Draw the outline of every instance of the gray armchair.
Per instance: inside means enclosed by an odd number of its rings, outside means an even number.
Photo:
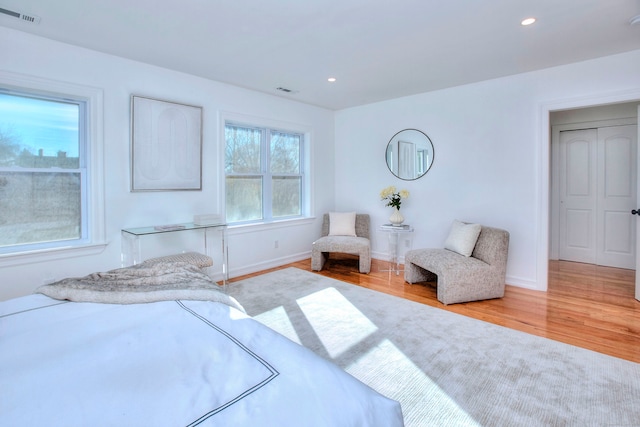
[[[437,280],[437,299],[444,304],[449,304],[504,297],[504,293],[509,240],[509,233],[501,229],[482,226],[472,254],[468,257],[447,249],[419,249],[408,251],[405,255],[405,266],[404,277],[406,282],[411,283]]]
[[[351,254],[359,256],[359,273],[369,273],[371,265],[370,246],[370,236],[369,232],[370,224],[370,218],[368,214],[356,214],[355,225],[355,230],[356,236],[329,235],[330,227],[330,214],[324,214],[323,219],[322,232],[322,237],[314,242],[313,241],[311,267],[313,271],[321,271],[331,252]]]

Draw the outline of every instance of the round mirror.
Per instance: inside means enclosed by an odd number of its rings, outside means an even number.
[[[387,165],[390,171],[397,177],[404,180],[415,180],[425,175],[432,165],[434,156],[434,150],[432,142],[428,136],[419,130],[413,129],[406,129],[397,133],[392,137],[387,146],[385,156]]]

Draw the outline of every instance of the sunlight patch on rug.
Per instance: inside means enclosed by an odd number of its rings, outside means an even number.
[[[270,310],[257,315],[251,316],[255,319],[275,330],[282,335],[295,342],[298,344],[303,345],[284,307],[281,305]]]
[[[481,426],[462,408],[434,381],[404,353],[388,339],[384,339],[376,346],[370,349],[349,365],[345,367],[346,371],[367,384],[385,384],[381,388],[382,392],[389,396],[397,397],[402,396],[406,407],[412,406],[418,407],[419,417],[428,417],[432,421],[442,420],[457,426]]]
[[[346,298],[334,288],[328,288],[297,299],[297,308],[304,317],[318,340],[331,358],[336,358],[358,345],[365,340],[379,328],[372,322]],[[293,309],[279,306],[270,310],[253,316],[256,320],[260,321],[296,343],[303,345],[304,341],[297,331],[291,319]]]
[[[297,300],[299,306],[326,350],[332,358],[338,357],[364,340],[378,329],[371,321],[335,288],[327,288]]]

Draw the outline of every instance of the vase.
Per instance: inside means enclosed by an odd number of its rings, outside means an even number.
[[[401,225],[404,221],[404,218],[400,211],[396,209],[393,212],[389,219],[392,225],[397,226]]]

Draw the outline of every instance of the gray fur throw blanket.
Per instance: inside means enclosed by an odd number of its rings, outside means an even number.
[[[79,278],[67,278],[57,282],[41,286],[34,291],[55,299],[82,302],[125,304],[147,303],[160,301],[183,300],[203,300],[220,302],[243,311],[243,307],[233,298],[221,291],[216,283],[200,268],[188,262],[144,262],[137,265],[103,272],[95,273]]]

